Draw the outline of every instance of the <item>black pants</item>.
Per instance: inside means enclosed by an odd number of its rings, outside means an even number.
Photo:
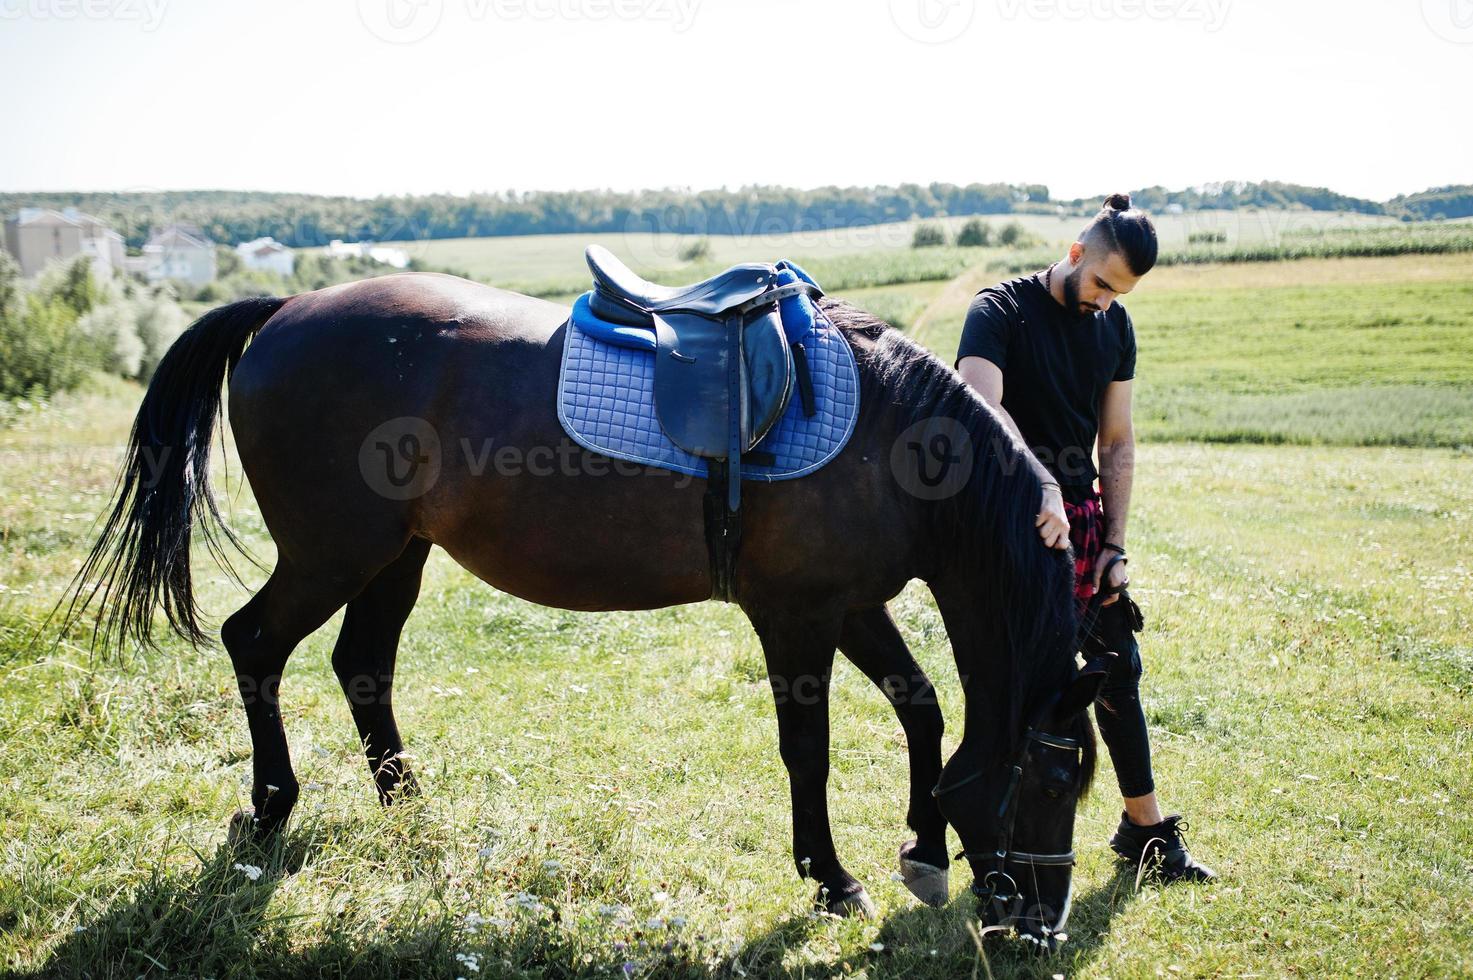
[[[1096,722],[1114,765],[1122,796],[1128,798],[1143,796],[1155,791],[1146,721],[1139,697],[1139,680],[1142,674],[1142,664],[1136,633],[1142,624],[1139,608],[1126,592],[1115,603],[1101,609],[1096,625],[1084,645],[1085,658],[1107,651],[1116,654],[1109,673],[1095,701]]]

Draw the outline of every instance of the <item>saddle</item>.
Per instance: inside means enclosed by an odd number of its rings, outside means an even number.
[[[807,414],[812,415],[813,394],[801,345],[790,341],[784,322],[804,323],[802,316],[784,317],[785,309],[821,297],[822,289],[792,263],[737,265],[709,279],[686,286],[672,287],[651,283],[635,274],[603,247],[591,244],[585,252],[595,288],[585,296],[591,320],[607,323],[602,339],[626,346],[654,346],[654,400],[658,425],[673,444],[708,462],[707,529],[718,595],[728,598],[738,538],[742,461],[782,416],[797,386]]]

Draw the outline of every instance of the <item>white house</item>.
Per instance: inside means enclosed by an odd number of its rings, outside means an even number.
[[[23,208],[4,223],[4,247],[17,261],[25,278],[37,275],[51,262],[68,260],[81,254],[90,258],[94,275],[102,280],[124,270],[124,239],[99,219],[69,207],[60,212],[43,208]]]
[[[195,286],[213,281],[216,276],[216,261],[215,246],[198,228],[182,225],[171,225],[153,234],[143,248],[144,274],[148,281],[179,280]]]
[[[362,257],[400,270],[408,267],[410,259],[407,251],[403,249],[376,245],[371,242],[345,242],[335,239],[327,246],[326,253],[331,258],[343,259]]]
[[[289,278],[294,272],[294,255],[291,249],[268,236],[237,245],[236,250],[244,266],[248,269],[269,271]]]

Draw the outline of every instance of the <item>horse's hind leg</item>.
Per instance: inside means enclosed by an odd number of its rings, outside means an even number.
[[[401,630],[418,598],[422,570],[432,545],[425,539],[413,538],[400,556],[381,571],[347,607],[332,659],[333,667],[346,696],[382,803],[388,804],[398,795],[412,793],[417,785],[402,756],[403,746],[393,711],[391,690]]]
[[[900,859],[903,881],[915,896],[930,905],[942,905],[949,899],[945,821],[930,790],[936,785],[942,768],[941,745],[944,724],[936,693],[929,679],[913,657],[884,606],[846,615],[839,641],[839,648],[889,699],[905,733],[910,765],[910,798],[907,821],[917,837],[901,846]]]
[[[340,575],[340,569],[313,574],[282,560],[256,595],[222,625],[221,638],[232,660],[246,714],[253,748],[253,822],[248,829],[262,834],[282,827],[298,797],[298,784],[293,771],[279,706],[279,689],[285,664],[296,645],[324,622],[364,586],[364,577]],[[237,833],[248,828],[237,826],[231,829]]]

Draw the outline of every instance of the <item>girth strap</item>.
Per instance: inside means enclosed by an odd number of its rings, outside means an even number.
[[[722,601],[734,601],[734,571],[741,534],[740,512],[729,508],[727,500],[727,485],[730,478],[727,463],[712,459],[707,461],[707,488],[703,501],[705,532],[712,586],[712,598]]]

